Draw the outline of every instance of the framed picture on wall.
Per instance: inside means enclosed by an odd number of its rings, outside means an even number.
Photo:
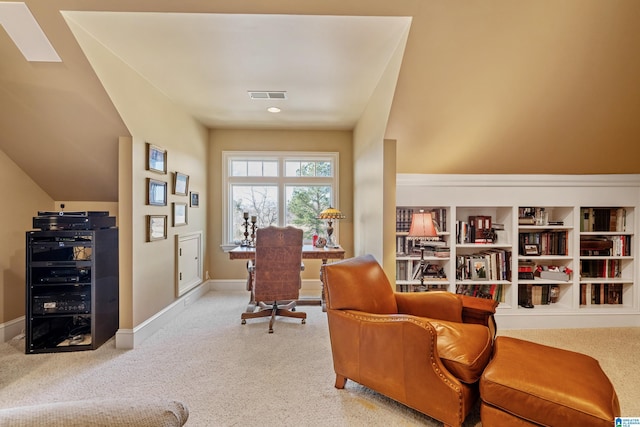
[[[167,215],[147,215],[147,241],[149,242],[158,240],[162,240],[167,238]]]
[[[157,206],[167,206],[167,184],[166,182],[150,178],[147,178],[147,204]]]
[[[199,193],[197,192],[191,192],[190,195],[190,206],[193,207],[199,207]]]
[[[146,143],[146,165],[148,170],[158,173],[167,174],[167,151],[159,147],[149,143]]]
[[[185,174],[176,171],[174,175],[174,194],[186,196],[188,193],[188,188],[189,176]]]
[[[187,203],[177,203],[173,202],[173,226],[178,226],[187,225]]]

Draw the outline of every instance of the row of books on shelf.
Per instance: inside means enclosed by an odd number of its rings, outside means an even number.
[[[422,292],[439,290],[444,291],[448,290],[448,284],[442,283],[444,284],[426,284],[422,285],[418,284],[403,283],[401,284],[396,284],[396,292]]]
[[[631,256],[631,235],[611,235],[613,236],[591,237],[583,236],[580,241],[580,250],[581,256]]]
[[[476,215],[474,216],[469,216],[468,221],[456,220],[456,241],[458,244],[477,243],[494,243],[496,235],[495,234],[494,224],[492,222],[492,216]]]
[[[580,261],[581,273],[581,278],[619,278],[622,274],[622,267],[621,260],[609,259],[601,259],[593,260],[583,259]]]
[[[476,297],[479,298],[492,299],[500,302],[504,302],[503,286],[499,284],[456,284],[456,293],[459,294]]]
[[[398,207],[396,210],[396,232],[409,232],[412,221],[413,213],[418,212],[425,209],[414,207],[403,208],[405,207]],[[431,212],[435,227],[440,232],[447,232],[447,212],[446,208],[437,208],[427,210]]]
[[[441,258],[448,258],[450,255],[450,250],[445,241],[441,239],[435,240],[429,240],[421,241],[409,239],[407,236],[401,235],[396,235],[396,256],[421,256],[421,251],[424,250],[424,256],[428,257],[433,256]]]
[[[581,284],[580,303],[582,305],[592,304],[593,305],[601,305],[605,304],[618,305],[623,304],[623,284],[618,283],[614,284],[608,283],[603,283],[599,284]]]
[[[626,209],[618,207],[604,207],[600,208],[581,208],[580,212],[582,220],[580,226],[580,232],[618,231],[622,232],[626,231]]]
[[[559,299],[560,289],[558,285],[546,284],[518,284],[518,304],[523,307],[528,308],[532,308],[537,305],[547,305],[556,303]]]
[[[433,263],[426,263],[422,264],[418,258],[409,263],[404,261],[396,261],[396,279],[401,281],[420,280],[421,277],[426,280],[441,279],[446,279],[446,274],[441,265]]]
[[[568,255],[568,233],[565,229],[560,231],[526,232],[519,233],[519,248],[520,254],[527,254],[527,248],[531,247],[528,245],[536,245],[538,255]]]
[[[456,276],[457,280],[472,280],[476,281],[487,280],[511,280],[511,252],[501,249],[496,248],[469,255],[460,255],[456,257]]]

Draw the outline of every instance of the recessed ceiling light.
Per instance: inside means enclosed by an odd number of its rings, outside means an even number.
[[[268,107],[267,110],[268,111],[272,113],[278,113],[282,110],[280,108],[272,106],[273,107]]]

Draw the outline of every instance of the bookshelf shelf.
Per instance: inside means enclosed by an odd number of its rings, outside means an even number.
[[[449,249],[448,258],[428,257],[425,262],[440,264],[447,276],[437,281],[438,289],[445,287],[451,292],[477,294],[498,299],[497,317],[499,327],[514,328],[633,326],[640,322],[640,290],[638,282],[640,267],[636,261],[640,248],[635,235],[640,213],[640,175],[613,177],[512,176],[400,175],[397,179],[397,204],[400,209],[438,210],[446,213],[442,225],[446,230],[441,237]],[[488,267],[496,253],[503,256],[501,275],[479,280],[471,276],[470,267],[476,258],[485,257]],[[412,279],[398,282],[400,291],[417,291],[436,288],[436,282],[425,280],[422,289]],[[472,231],[478,221],[489,221],[491,233]],[[398,254],[396,263],[410,263],[415,261]],[[521,275],[521,267],[531,267],[530,275]]]

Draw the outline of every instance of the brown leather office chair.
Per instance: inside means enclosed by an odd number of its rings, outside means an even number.
[[[450,292],[395,293],[383,270],[372,255],[366,255],[322,266],[330,337],[337,388],[344,388],[346,381],[350,379],[442,422],[447,426],[460,426],[479,397],[478,382],[484,369],[491,357],[493,344],[493,331],[485,325],[465,322],[468,310],[463,310],[463,299]],[[495,310],[495,303],[485,299],[488,316],[478,316],[482,303],[469,308],[474,315],[470,322],[491,318]]]
[[[304,325],[307,313],[294,311],[301,284],[300,272],[303,268],[302,257],[303,230],[292,227],[269,227],[258,229],[256,233],[256,250],[255,263],[249,263],[248,267],[250,276],[249,283],[251,294],[251,300],[258,306],[241,314],[242,324],[246,324],[246,319],[250,319],[262,317],[271,317],[269,325],[269,333],[273,333],[273,326],[276,316],[282,316],[302,319]],[[258,311],[253,311],[256,307]]]

